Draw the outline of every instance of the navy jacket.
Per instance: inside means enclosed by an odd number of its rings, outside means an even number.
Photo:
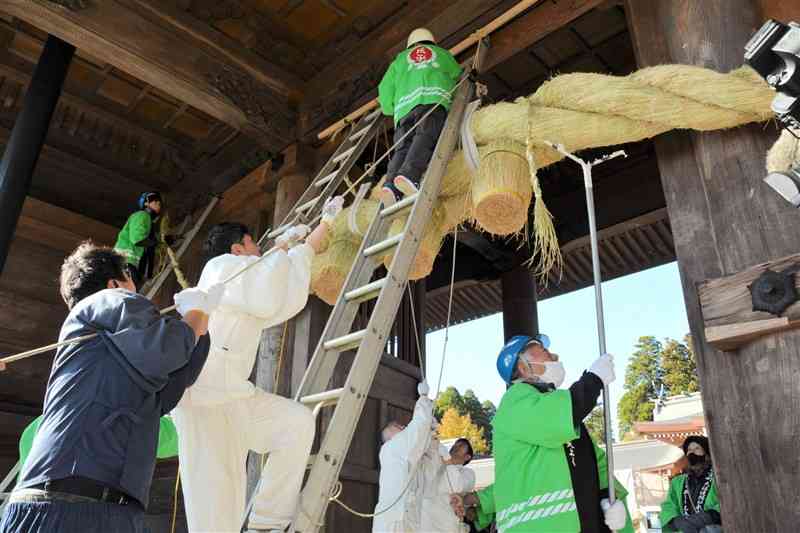
[[[106,289],[83,299],[71,311],[61,328],[60,341],[98,331],[99,336],[82,344],[62,347],[56,354],[47,387],[41,424],[20,477],[19,489],[72,476],[90,478],[126,493],[146,506],[156,459],[159,418],[177,404],[186,388],[196,379],[207,357],[210,343],[207,334],[195,344],[195,334],[189,326],[179,319],[161,316],[155,306],[143,296],[121,289]]]

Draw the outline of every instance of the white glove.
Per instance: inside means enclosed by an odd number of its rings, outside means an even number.
[[[426,398],[430,391],[427,381],[424,380],[419,383],[417,388],[419,396],[426,396]]]
[[[601,507],[604,513],[605,523],[612,531],[622,530],[625,526],[627,521],[626,510],[622,501],[617,500],[611,505],[608,499],[605,498],[601,500]]]
[[[589,372],[593,373],[599,377],[603,382],[604,386],[607,386],[615,380],[615,376],[613,356],[609,354],[603,354],[596,360],[589,369]]]
[[[224,292],[224,286],[221,284],[215,284],[205,290],[198,288],[187,288],[174,295],[174,301],[178,312],[181,316],[185,316],[189,311],[200,311],[209,315],[217,308]]]
[[[336,196],[326,200],[326,201],[322,209],[322,214],[321,221],[330,225],[338,214],[342,211],[344,202],[344,196]]]
[[[301,224],[290,227],[279,236],[277,237],[275,242],[277,246],[289,248],[292,247],[304,239],[310,233],[310,229],[307,225]]]

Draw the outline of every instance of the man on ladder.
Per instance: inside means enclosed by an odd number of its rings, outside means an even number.
[[[315,431],[313,414],[305,406],[286,398],[260,390],[249,381],[262,330],[287,321],[303,309],[309,294],[312,258],[319,252],[332,220],[342,208],[342,198],[334,198],[325,203],[321,224],[305,239],[309,228],[297,226],[287,230],[276,243],[280,250],[263,260],[258,246],[245,226],[235,223],[218,224],[211,229],[204,245],[208,259],[197,287],[213,285],[251,265],[241,276],[225,284],[219,308],[209,319],[211,346],[207,365],[173,413],[179,437],[179,462],[189,532],[233,533],[239,531],[246,501],[246,461],[249,450],[269,454],[255,497],[255,502],[248,526],[251,531],[285,531],[294,520],[298,497]],[[305,243],[290,247],[304,238]]]
[[[394,140],[398,145],[388,165],[386,180],[381,192],[381,200],[387,208],[405,195],[411,195],[418,190],[420,182],[427,168],[446,120],[452,99],[452,94],[461,73],[461,68],[449,51],[436,45],[434,35],[426,28],[417,28],[409,36],[406,49],[395,58],[380,83],[378,100],[383,113],[394,118],[395,129]],[[420,121],[413,133],[403,137]]]
[[[142,285],[150,276],[153,266],[155,248],[158,244],[157,237],[157,224],[163,207],[161,194],[157,192],[144,192],[138,200],[138,210],[131,214],[118,236],[114,249],[125,256],[129,272],[137,289],[141,289]],[[170,236],[166,236],[167,243],[171,244],[175,240]]]

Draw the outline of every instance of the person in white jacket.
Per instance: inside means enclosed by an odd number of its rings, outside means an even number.
[[[250,531],[286,531],[295,517],[299,493],[315,430],[314,419],[309,409],[294,401],[259,389],[249,381],[262,330],[286,321],[303,310],[309,294],[311,261],[321,245],[331,220],[341,208],[341,199],[325,205],[323,221],[304,243],[291,248],[283,241],[281,249],[262,259],[259,248],[245,226],[231,223],[221,224],[211,229],[204,248],[209,259],[202,272],[198,288],[209,287],[253,264],[245,273],[227,283],[219,305],[209,318],[211,346],[207,362],[195,384],[189,388],[173,414],[179,437],[179,465],[189,532],[239,533],[246,504],[246,461],[249,450],[269,455],[248,525]],[[306,231],[294,227],[286,235],[301,237]]]
[[[473,491],[475,484],[475,471],[465,467],[473,458],[473,450],[469,440],[460,437],[451,447],[449,451],[436,439],[431,439],[431,444],[422,459],[422,496],[420,532],[459,533],[469,531],[469,527],[455,514],[450,503],[451,495]]]
[[[418,385],[419,398],[416,403],[411,421],[406,427],[396,421],[392,421],[382,430],[381,437],[383,443],[379,453],[380,467],[378,500],[373,521],[372,533],[402,533],[419,531],[421,514],[420,488],[422,484],[421,460],[431,441],[433,419],[432,402],[427,396],[429,389],[425,381]]]

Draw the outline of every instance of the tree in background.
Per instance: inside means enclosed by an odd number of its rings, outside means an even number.
[[[699,388],[699,383],[694,356],[692,349],[690,336],[686,335],[681,343],[672,339],[668,339],[661,353],[661,365],[663,369],[663,381],[666,389],[673,394],[697,392]]]
[[[468,415],[472,423],[482,430],[483,438],[490,448],[491,444],[492,434],[491,421],[497,409],[492,402],[488,400],[481,403],[473,391],[469,388],[462,396],[456,387],[451,386],[439,395],[434,405],[434,414],[438,420],[443,421],[444,414],[450,409],[454,409],[458,415]]]
[[[634,422],[652,421],[656,399],[661,395],[668,396],[699,391],[699,385],[694,357],[688,334],[682,342],[666,338],[664,344],[652,336],[640,337],[635,351],[629,360],[625,375],[624,392],[618,403],[619,433],[623,441],[636,437],[632,431]]]
[[[455,408],[450,407],[443,414],[438,432],[440,440],[456,438],[467,438],[470,442],[476,455],[488,452],[489,447],[485,438],[483,429],[477,426],[471,419],[470,414],[459,414]]]
[[[584,424],[586,427],[588,432],[595,443],[600,444],[605,442],[605,433],[603,409],[602,406],[596,406],[584,420]]]
[[[450,386],[445,391],[441,392],[435,401],[434,406],[434,414],[438,420],[441,420],[445,412],[450,408],[455,408],[458,413],[462,414],[466,412],[463,398],[457,388]]]

